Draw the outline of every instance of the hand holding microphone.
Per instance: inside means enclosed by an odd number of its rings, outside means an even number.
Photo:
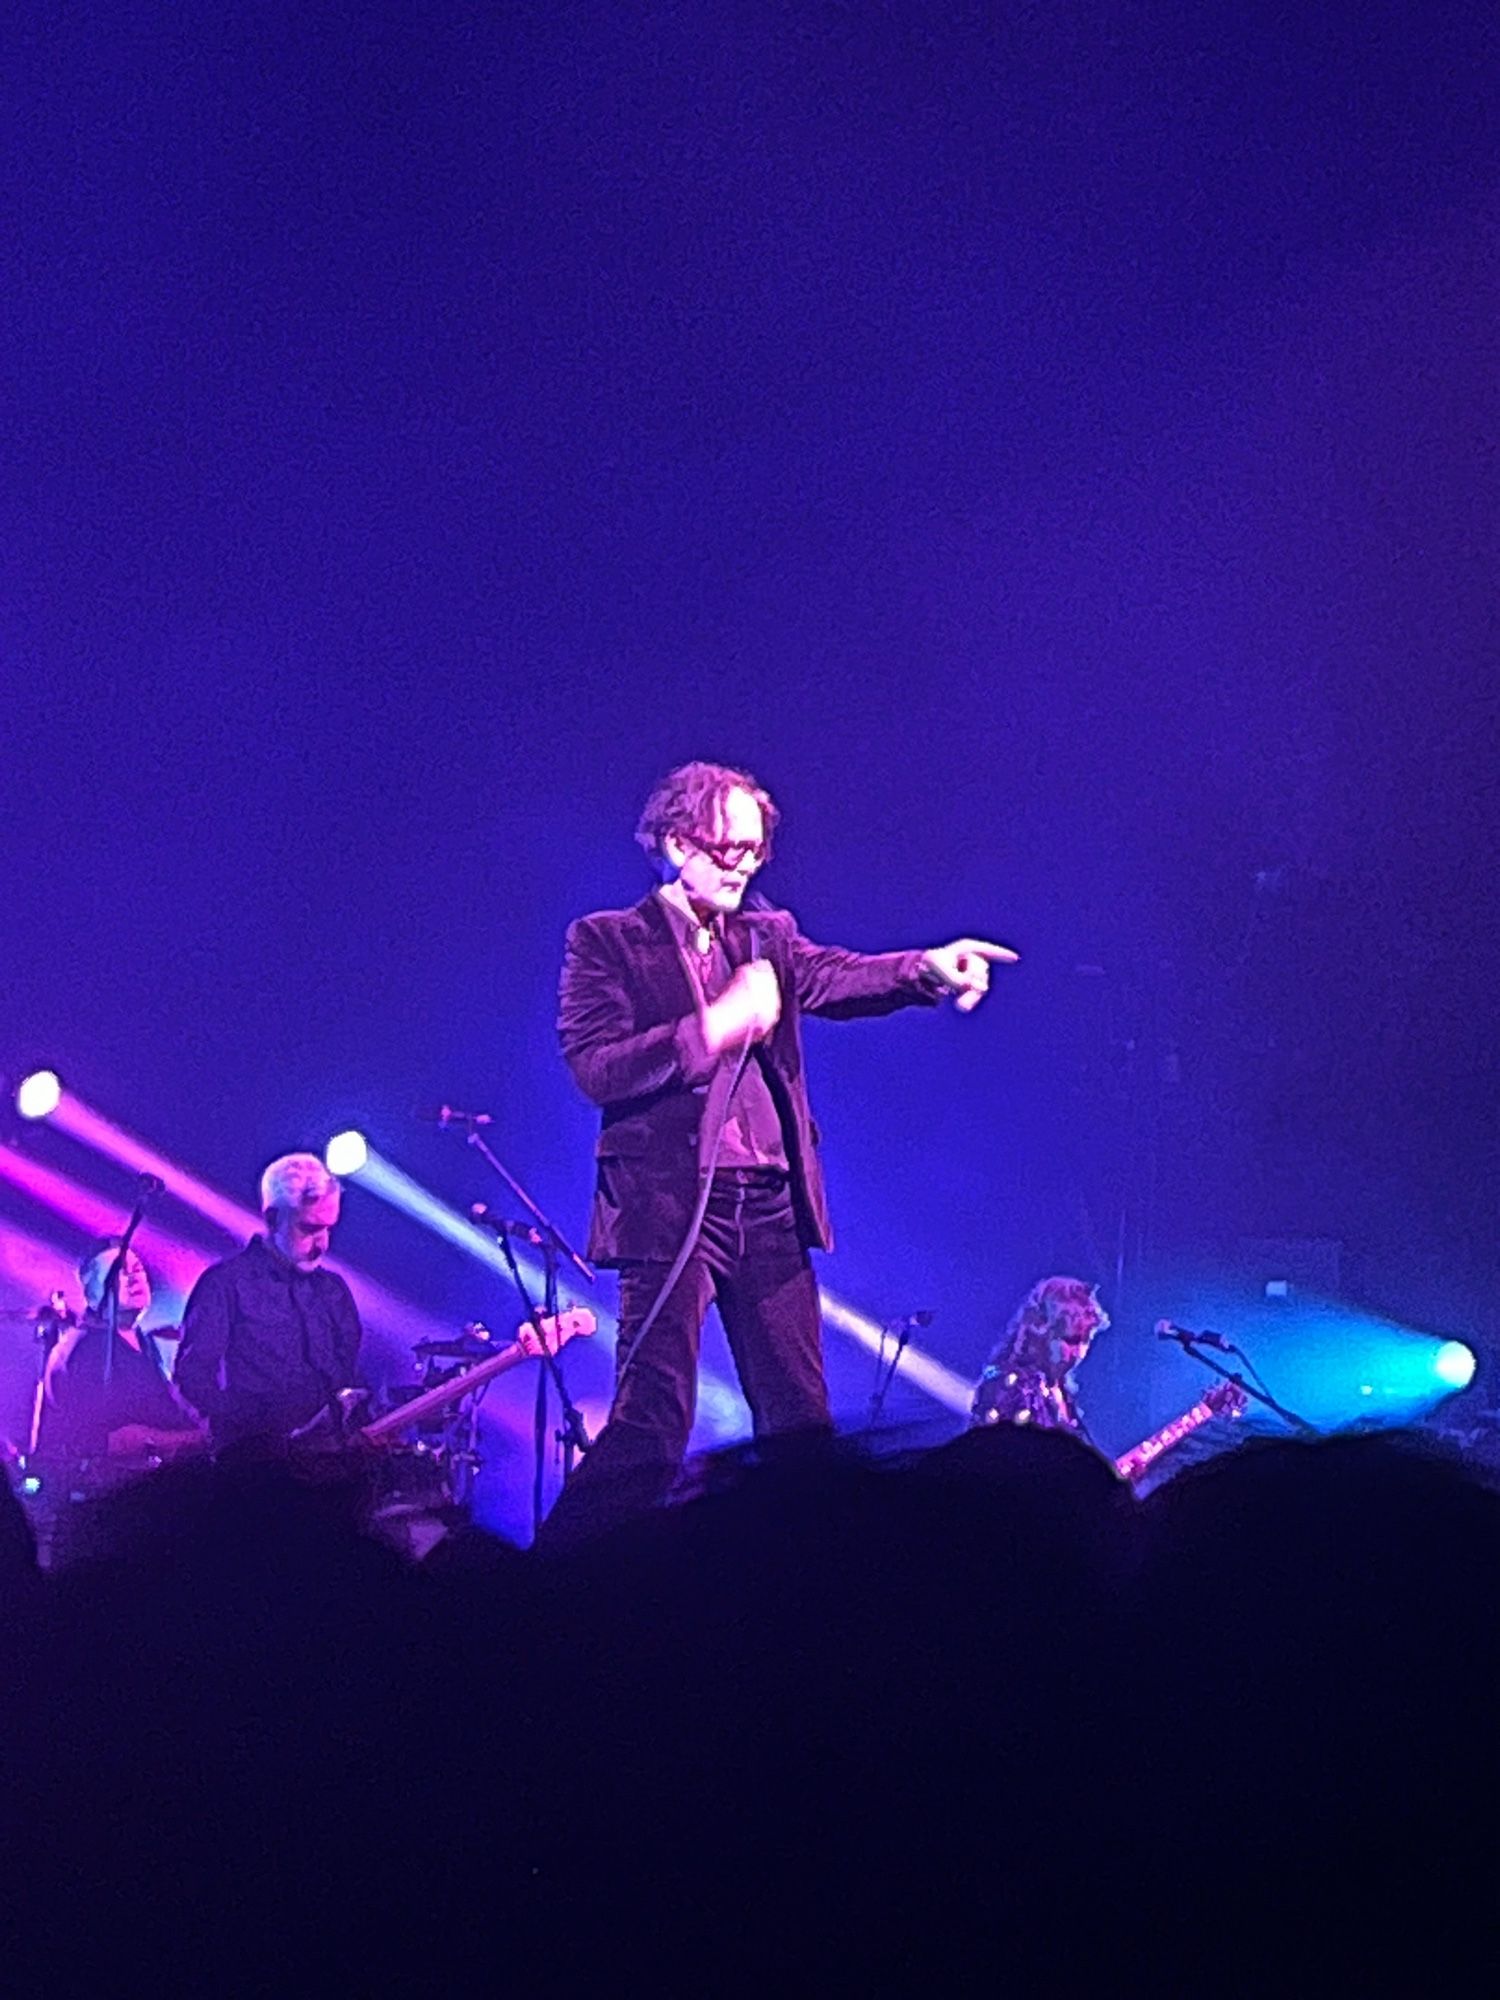
[[[704,1034],[710,1054],[717,1055],[728,1049],[763,1041],[775,1027],[782,1007],[778,978],[772,965],[767,959],[756,959],[739,966],[723,992],[704,1010]]]

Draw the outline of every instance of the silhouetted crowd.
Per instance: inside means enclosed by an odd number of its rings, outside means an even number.
[[[539,1558],[465,1530],[415,1565],[360,1530],[354,1482],[308,1483],[277,1464],[179,1464],[95,1505],[90,1554],[43,1576],[20,1502],[0,1492],[7,1992],[346,1993],[607,1984],[621,1992],[912,1991],[957,1978],[971,1991],[1312,1991],[1361,1978],[1417,1992],[1485,1979],[1493,1904],[1500,1500],[1458,1463],[1409,1438],[1253,1443],[1188,1469],[1140,1502],[1074,1437],[998,1427],[919,1453],[877,1458],[849,1444],[717,1461],[699,1493],[563,1557]]]

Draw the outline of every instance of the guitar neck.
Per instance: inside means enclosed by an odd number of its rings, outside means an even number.
[[[1133,1480],[1161,1455],[1212,1418],[1215,1412],[1206,1401],[1201,1401],[1160,1430],[1115,1460],[1115,1470],[1122,1479]]]
[[[360,1436],[368,1442],[377,1442],[442,1409],[503,1374],[535,1352],[517,1340],[494,1355],[449,1380],[439,1384],[391,1410],[360,1429]]]

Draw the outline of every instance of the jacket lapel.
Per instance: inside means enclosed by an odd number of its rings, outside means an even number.
[[[652,892],[636,907],[642,970],[650,987],[652,998],[664,1019],[674,1019],[689,1009],[696,1012],[699,1004],[699,993],[690,968],[684,961],[683,953],[670,919],[658,895]]]

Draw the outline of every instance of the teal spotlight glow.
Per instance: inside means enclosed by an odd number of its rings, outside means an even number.
[[[39,1120],[50,1116],[61,1101],[62,1087],[58,1076],[49,1069],[30,1074],[20,1082],[16,1095],[16,1107],[21,1116],[31,1120]]]
[[[1159,1303],[1179,1325],[1215,1328],[1240,1344],[1277,1400],[1318,1431],[1408,1426],[1417,1422],[1475,1379],[1478,1365],[1473,1349],[1444,1331],[1387,1318],[1353,1301],[1306,1292],[1294,1283],[1269,1296],[1250,1295],[1212,1274],[1192,1274],[1179,1281]],[[1193,1384],[1192,1372],[1163,1357],[1158,1365],[1176,1375],[1184,1392]],[[1273,1420],[1252,1408],[1245,1428],[1270,1427]]]
[[[1441,1345],[1433,1359],[1433,1372],[1441,1382],[1451,1389],[1457,1390],[1467,1387],[1472,1380],[1476,1369],[1476,1358],[1472,1350],[1461,1342],[1449,1340]]]

